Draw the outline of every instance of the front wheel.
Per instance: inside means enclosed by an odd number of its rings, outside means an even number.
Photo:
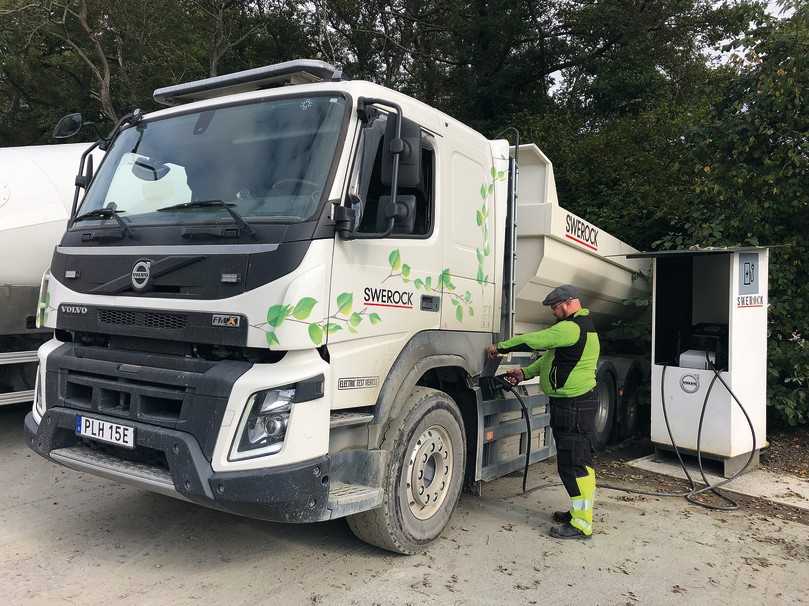
[[[462,417],[454,400],[446,393],[430,388],[416,387],[407,402],[404,414],[393,424],[392,452],[383,483],[383,503],[379,508],[349,517],[347,521],[353,533],[362,540],[387,550],[404,554],[416,554],[439,536],[447,524],[460,496],[465,468],[466,441]]]

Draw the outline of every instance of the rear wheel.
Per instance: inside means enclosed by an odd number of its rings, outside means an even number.
[[[405,554],[416,554],[440,535],[448,522],[460,496],[465,466],[466,443],[463,422],[459,409],[450,396],[438,390],[416,386],[405,407],[405,412],[390,429],[396,432],[391,438],[391,456],[383,483],[384,496],[382,507],[348,517],[347,522],[353,533],[362,540],[387,550]]]
[[[596,450],[602,450],[609,442],[613,428],[616,406],[616,390],[615,381],[611,372],[604,369],[598,371],[596,393],[598,404],[596,411],[594,435],[593,436],[593,448]]]

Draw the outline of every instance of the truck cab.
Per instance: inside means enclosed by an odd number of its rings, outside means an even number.
[[[368,82],[343,80],[336,69],[319,61],[297,61],[159,89],[154,98],[169,107],[146,115],[136,114],[118,130],[56,250],[40,296],[53,308],[46,321],[55,336],[40,348],[37,397],[25,424],[30,447],[41,455],[63,465],[225,511],[273,521],[308,522],[348,516],[351,529],[364,540],[394,551],[412,554],[441,534],[463,489],[486,477],[486,420],[476,379],[485,370],[484,348],[512,321],[514,276],[503,260],[513,256],[507,227],[517,172],[506,140],[490,140],[448,116],[412,98]],[[537,445],[547,457],[553,444],[538,438]]]

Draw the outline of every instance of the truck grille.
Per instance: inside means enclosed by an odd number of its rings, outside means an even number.
[[[130,311],[111,309],[98,309],[98,320],[100,324],[149,328],[163,330],[180,330],[185,328],[187,324],[187,317],[185,314],[149,311]]]

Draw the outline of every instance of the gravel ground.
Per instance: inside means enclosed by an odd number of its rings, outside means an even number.
[[[601,489],[597,498],[594,538],[586,543],[557,541],[547,536],[550,513],[567,505],[551,460],[532,467],[528,485],[540,488],[519,496],[520,477],[510,477],[485,485],[482,498],[464,495],[445,535],[421,555],[398,557],[358,542],[342,521],[302,526],[270,524],[225,514],[70,471],[43,460],[23,446],[21,425],[26,408],[0,408],[0,529],[0,585],[4,604],[227,604],[231,606],[265,604],[442,604],[621,604],[809,604],[809,527],[772,511],[746,506],[740,511],[715,513],[691,506],[681,499],[661,499]],[[619,448],[599,458],[596,469],[602,479],[658,489],[666,485],[622,464],[628,450]]]

